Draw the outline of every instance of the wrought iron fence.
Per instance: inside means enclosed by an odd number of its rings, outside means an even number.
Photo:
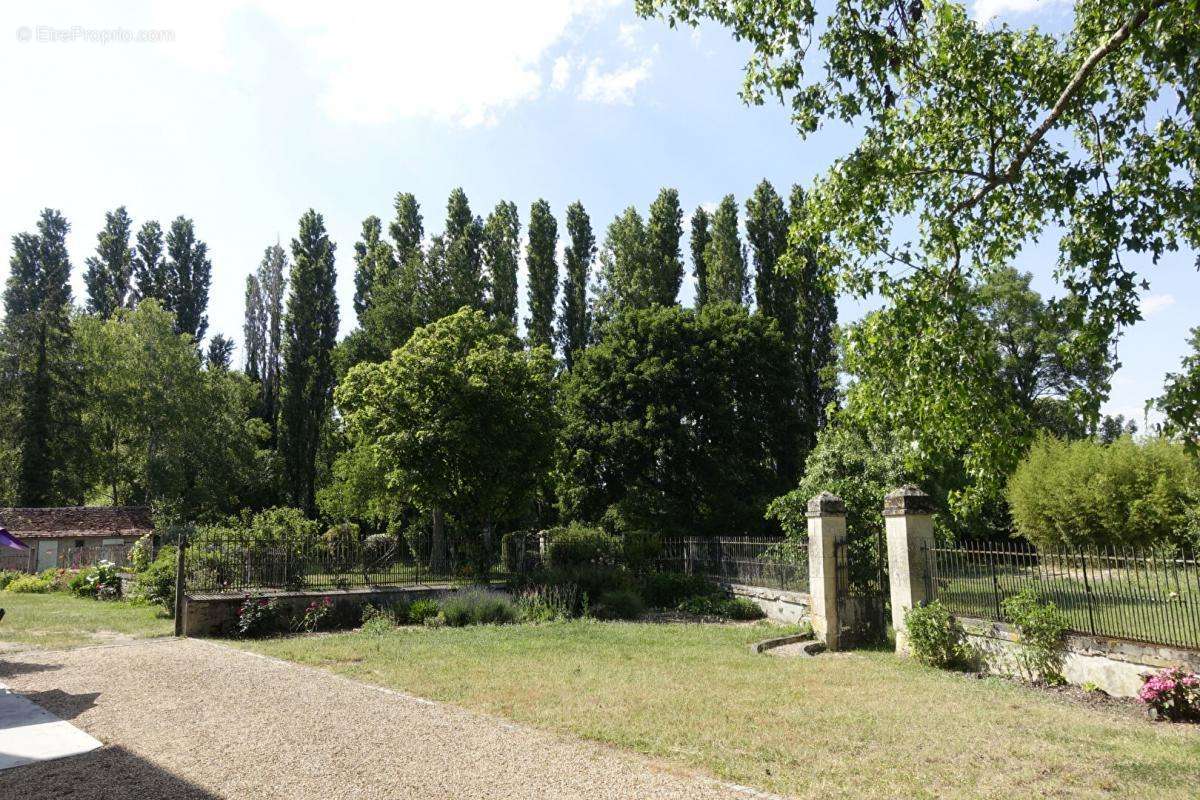
[[[1021,543],[978,542],[926,548],[928,593],[957,615],[1003,622],[1003,599],[1030,587],[1044,600],[1052,602],[1067,616],[1072,631],[1165,645],[1200,648],[1200,563],[1192,552],[1164,553],[1115,548],[1057,552],[1039,551]]]
[[[805,544],[781,538],[748,536],[740,537],[692,537],[667,538],[663,540],[663,550],[658,562],[660,569],[710,577],[718,581],[800,592],[808,592],[808,572],[807,549]]]
[[[279,539],[222,533],[218,535],[203,535],[189,539],[185,551],[185,587],[188,594],[242,593],[264,590],[325,590],[370,587],[397,587],[473,581],[469,567],[455,568],[452,562],[437,566],[412,557],[410,550],[399,541],[341,541],[330,543],[320,539]]]
[[[7,548],[0,548],[0,571],[16,571],[33,573],[36,566],[36,548],[23,551],[12,550]]]

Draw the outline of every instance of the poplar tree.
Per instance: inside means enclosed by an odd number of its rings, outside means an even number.
[[[609,225],[600,254],[600,271],[594,319],[599,326],[614,318],[623,310],[648,308],[652,302],[653,290],[649,261],[646,227],[636,208],[630,206]]]
[[[650,301],[667,307],[676,303],[684,274],[684,268],[681,256],[682,220],[683,213],[679,203],[678,191],[672,188],[663,188],[650,207],[647,229],[647,268],[649,272]]]
[[[553,337],[554,309],[558,285],[558,278],[556,258],[557,224],[547,201],[539,199],[531,206],[527,258],[529,280],[529,316],[526,321],[527,338],[531,346],[543,345],[553,350]]]
[[[493,318],[506,321],[515,329],[517,322],[518,292],[519,237],[520,227],[518,211],[515,203],[501,200],[486,220],[483,231],[483,255],[491,290],[491,313]]]
[[[206,355],[206,363],[209,369],[227,371],[231,368],[234,342],[219,332],[210,339]]]
[[[134,278],[134,294],[137,301],[150,298],[158,300],[161,306],[166,308],[167,304],[169,282],[166,262],[164,258],[164,244],[162,228],[157,221],[151,220],[143,224],[136,235],[136,247],[132,265]]]
[[[755,271],[754,284],[756,305],[759,312],[776,320],[787,341],[794,344],[796,336],[797,314],[797,276],[794,272],[781,269],[781,260],[786,252],[788,244],[789,215],[783,201],[769,181],[762,180],[746,204],[746,223],[747,237]]]
[[[372,290],[393,280],[396,267],[396,260],[391,246],[382,237],[382,223],[379,217],[372,215],[363,220],[360,240],[355,243],[355,294],[353,300],[353,306],[360,322],[372,299]]]
[[[586,347],[590,332],[590,315],[587,296],[588,282],[596,249],[594,236],[589,217],[581,203],[577,201],[567,207],[566,222],[569,243],[564,252],[565,270],[562,301],[557,334],[558,343],[568,370],[573,367],[578,354]]]
[[[394,219],[389,225],[389,234],[391,238],[397,263],[401,265],[408,264],[413,258],[422,255],[422,242],[424,235],[423,221],[418,202],[412,193],[399,192],[394,201]]]
[[[708,272],[705,257],[705,252],[711,239],[710,224],[710,214],[702,207],[698,207],[691,218],[690,223],[690,245],[693,267],[693,272],[696,283],[695,304],[698,309],[708,301]]]
[[[80,419],[78,376],[70,317],[72,296],[69,281],[71,269],[65,239],[70,225],[58,210],[46,209],[41,212],[36,233],[21,233],[13,236],[10,272],[4,293],[5,316],[0,337],[0,369],[6,391],[0,401],[5,407],[2,422],[6,449],[14,456],[3,468],[13,501],[21,506],[44,506],[82,503],[86,486],[82,469],[87,449]]]
[[[704,259],[707,272],[707,293],[706,302],[731,302],[739,305],[744,304],[747,296],[748,284],[744,250],[738,230],[738,209],[733,195],[727,195],[722,200],[712,218],[711,239],[705,248]]]
[[[483,230],[482,221],[472,214],[467,197],[462,188],[455,188],[448,198],[446,224],[443,236],[451,311],[466,306],[483,310],[486,287],[482,267],[482,248]]]
[[[206,314],[211,277],[211,263],[207,255],[207,244],[196,238],[193,221],[180,215],[172,223],[166,237],[166,247],[169,260],[167,264],[167,295],[163,306],[175,315],[176,332],[190,334],[197,344],[204,338],[208,323]]]
[[[132,220],[123,206],[105,214],[105,225],[97,236],[96,256],[86,259],[84,279],[88,295],[87,309],[105,318],[111,317],[118,309],[127,307],[132,299],[131,288],[134,252],[130,247],[129,241],[132,231]]]
[[[280,384],[283,313],[286,282],[287,255],[283,247],[277,243],[265,249],[263,258],[255,273],[247,277],[244,335],[246,351],[246,373],[260,384],[257,414],[270,426],[273,440],[277,432]]]
[[[310,515],[315,513],[316,461],[324,427],[328,419],[334,381],[331,354],[336,341],[338,322],[338,308],[335,290],[335,245],[327,236],[322,215],[311,209],[301,217],[298,237],[292,240],[293,269],[284,326],[283,371],[281,385],[279,428],[279,447],[283,462],[285,481],[293,503]]]

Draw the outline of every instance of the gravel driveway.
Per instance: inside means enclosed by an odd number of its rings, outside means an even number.
[[[0,797],[40,798],[237,799],[490,798],[687,799],[763,797],[755,793],[667,766],[629,752],[529,729],[494,718],[351,681],[322,671],[268,659],[209,642],[171,639],[57,652],[25,652],[0,658],[0,681],[98,738],[106,746],[89,754],[0,771]]]

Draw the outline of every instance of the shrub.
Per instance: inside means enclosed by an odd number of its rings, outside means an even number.
[[[1001,604],[1003,616],[1019,630],[1021,648],[1016,659],[1029,680],[1041,680],[1051,683],[1062,683],[1062,638],[1068,627],[1068,618],[1052,603],[1042,603],[1033,589],[1025,589],[1020,592],[1004,599]]]
[[[511,599],[502,593],[481,589],[469,589],[457,593],[444,600],[441,606],[441,614],[447,626],[454,627],[481,624],[500,624],[514,622],[517,616],[516,609]]]
[[[940,601],[935,600],[924,605],[906,611],[904,617],[910,645],[917,660],[934,667],[945,668],[963,664],[969,659],[965,633],[959,623]]]
[[[247,595],[238,611],[237,635],[248,638],[265,635],[277,631],[281,623],[281,617],[278,603],[275,599],[258,598]]]
[[[72,576],[67,587],[75,596],[102,599],[112,599],[120,596],[120,579],[117,568],[113,562],[104,560],[94,565],[80,570]]]
[[[0,571],[0,590],[5,590],[14,581],[26,574],[20,571],[14,570],[8,570],[4,571]]]
[[[756,604],[747,598],[741,597],[731,598],[726,602],[726,616],[734,620],[744,621],[761,619],[766,616],[765,612]]]
[[[37,594],[48,593],[54,590],[54,585],[52,580],[46,578],[41,575],[22,575],[8,583],[7,590],[14,593],[28,593]]]
[[[1043,549],[1089,546],[1142,546],[1163,543],[1196,545],[1200,540],[1200,516],[1195,513],[1200,506],[1200,467],[1180,443],[1158,438],[1139,444],[1127,436],[1107,445],[1094,440],[1064,441],[1046,435],[1037,440],[1008,482],[1007,495],[1015,527],[1019,533]]]
[[[78,571],[64,568],[51,568],[40,572],[39,577],[48,583],[51,591],[69,591],[71,582]]]
[[[501,538],[501,551],[500,562],[503,570],[512,575],[522,575],[535,570],[540,560],[536,533],[522,530],[505,533]]]
[[[614,536],[600,529],[573,525],[547,531],[546,563],[550,569],[578,569],[588,567],[616,567],[622,543]]]
[[[662,537],[656,532],[636,530],[627,532],[621,537],[621,559],[626,568],[637,574],[643,574],[653,570],[662,554],[663,548]]]
[[[361,628],[364,633],[375,636],[389,632],[398,624],[402,623],[407,617],[407,605],[403,606],[401,610],[403,615],[397,614],[397,606],[383,607],[367,604],[362,608]]]
[[[148,568],[153,561],[153,534],[146,534],[137,540],[129,552],[129,560],[131,569],[135,572],[141,572]]]
[[[1144,677],[1144,683],[1137,697],[1146,704],[1152,717],[1176,721],[1192,720],[1200,722],[1200,674],[1188,671],[1180,667],[1172,667]]]
[[[685,599],[678,604],[678,610],[702,616],[709,616],[727,618],[737,620],[750,620],[763,618],[765,614],[756,604],[745,598],[734,598],[718,595],[710,594],[706,595],[696,595]]]
[[[638,582],[638,590],[648,606],[655,608],[677,608],[681,602],[691,597],[720,596],[721,589],[711,580],[705,577],[673,572],[660,572],[642,576]]]
[[[422,598],[414,601],[409,607],[408,612],[408,622],[415,624],[425,624],[429,619],[436,618],[440,612],[440,605],[437,600],[430,598]]]
[[[152,563],[136,575],[131,591],[132,596],[163,607],[173,612],[174,608],[175,574],[176,569],[177,547],[168,545],[161,549]]]
[[[305,609],[300,618],[296,621],[294,626],[295,630],[310,633],[314,632],[327,625],[333,611],[333,600],[327,596],[317,600],[313,600]]]
[[[544,585],[531,587],[523,591],[516,600],[518,619],[524,622],[548,622],[569,619],[577,613],[582,600],[578,588],[574,584],[565,583],[560,585]]]
[[[590,604],[590,613],[598,619],[630,620],[639,618],[645,611],[645,604],[637,593],[630,589],[614,589],[600,594],[597,600]]]

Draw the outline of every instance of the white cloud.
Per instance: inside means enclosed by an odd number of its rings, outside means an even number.
[[[579,99],[586,101],[612,105],[617,104],[629,105],[638,86],[649,77],[653,59],[647,58],[635,65],[629,64],[607,72],[602,71],[603,63],[602,59],[596,58],[589,63],[579,94]]]
[[[551,88],[556,91],[560,91],[566,87],[570,79],[571,71],[571,64],[569,59],[564,56],[560,56],[555,61],[552,68],[551,79]]]
[[[258,15],[302,54],[318,106],[333,120],[346,123],[383,124],[406,118],[427,118],[467,127],[492,124],[508,109],[537,98],[544,88],[545,60],[577,28],[593,23],[612,6],[612,0],[445,0],[434,3],[379,4],[370,0],[342,0],[332,12],[327,3],[306,0],[219,0],[219,26],[227,31],[237,15]],[[205,5],[205,20],[186,10],[163,12],[165,25],[180,30],[180,37],[204,25],[199,44],[208,46],[207,66],[237,71],[237,59],[221,55],[229,43]],[[569,77],[569,63],[560,58],[553,66],[550,87],[562,88]],[[178,57],[195,57],[198,47],[179,48]]]
[[[975,0],[973,11],[974,18],[980,22],[987,22],[999,16],[1009,14],[1023,14],[1035,11],[1047,10],[1052,6],[1065,4],[1068,0]]]
[[[618,30],[618,41],[627,48],[635,48],[637,44],[637,38],[643,27],[640,22],[620,23]]]
[[[1175,303],[1175,299],[1173,295],[1169,294],[1160,294],[1145,296],[1140,302],[1139,307],[1143,317],[1147,318],[1171,306]]]

